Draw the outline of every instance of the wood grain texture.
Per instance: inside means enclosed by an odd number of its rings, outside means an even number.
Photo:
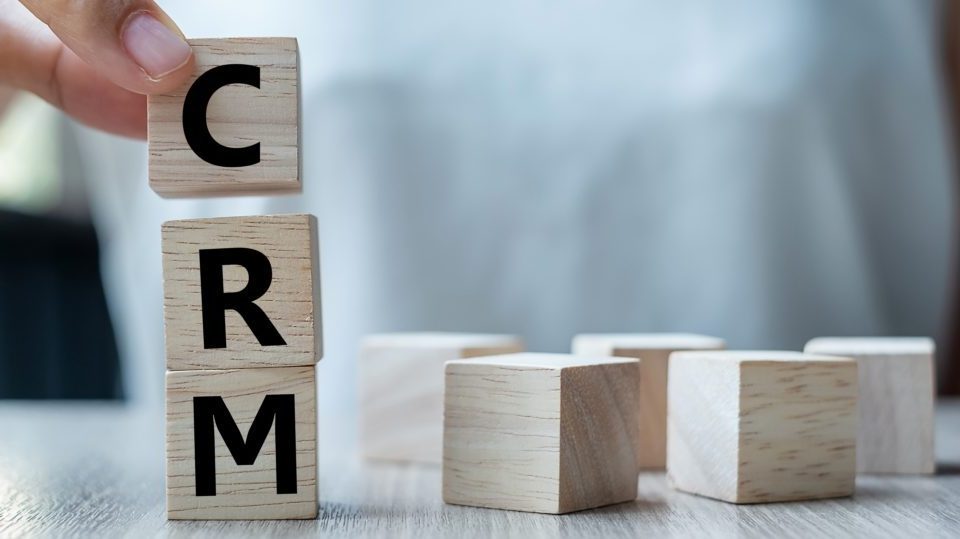
[[[640,359],[640,405],[639,414],[640,442],[638,448],[637,461],[641,469],[664,469],[666,464],[666,434],[668,362],[671,352],[685,350],[719,350],[725,348],[725,342],[718,338],[694,334],[664,333],[660,334],[582,334],[575,337],[572,343],[572,351],[575,355],[629,357]]]
[[[854,497],[775,504],[732,505],[670,489],[662,472],[641,473],[637,500],[562,516],[494,510],[443,504],[440,468],[365,461],[355,456],[351,437],[352,415],[341,410],[321,410],[319,465],[319,519],[309,520],[259,521],[167,521],[164,513],[163,410],[110,403],[0,401],[0,424],[5,429],[0,444],[0,536],[7,537],[377,537],[420,538],[477,536],[538,538],[567,537],[840,537],[948,537],[960,534],[960,400],[941,400],[937,413],[937,455],[940,471],[932,476],[859,475]]]
[[[321,309],[316,219],[310,215],[277,215],[171,221],[163,224],[162,235],[164,290],[164,313],[166,340],[167,368],[171,370],[246,368],[277,366],[312,365],[322,356]],[[231,247],[251,248],[264,254],[271,261],[272,281],[266,293],[255,302],[265,313],[287,344],[263,347],[241,316],[233,310],[225,311],[227,339],[226,348],[204,349],[198,250]],[[250,280],[247,273],[241,266],[226,266],[223,271],[225,292],[242,290]]]
[[[227,39],[190,39],[196,61],[195,73],[179,88],[167,94],[149,96],[148,101],[149,176],[151,188],[164,197],[187,197],[281,193],[301,191],[299,143],[298,47],[295,38],[231,38]],[[207,121],[211,135],[220,144],[230,147],[243,147],[260,142],[260,163],[242,167],[223,167],[204,161],[191,149],[185,138],[182,119],[184,97],[197,78],[214,67],[229,64],[246,64],[260,67],[260,88],[235,83],[217,90],[208,104]]]
[[[447,362],[445,372],[443,471],[443,501],[453,504],[546,513],[564,513],[632,500],[636,497],[636,461],[638,392],[638,360],[615,358],[587,358],[555,354],[515,354]]]
[[[363,339],[358,364],[360,408],[360,446],[362,454],[367,458],[440,464],[442,460],[444,363],[449,360],[521,352],[524,344],[518,337],[506,335],[440,333],[376,334]]]
[[[753,503],[827,498],[852,495],[854,489],[857,416],[857,364],[853,359],[786,352],[751,351],[711,352],[675,352],[670,361],[667,472],[671,484],[680,490],[735,503]]]
[[[934,341],[926,338],[817,338],[807,343],[805,350],[811,353],[841,355],[858,360],[859,384],[859,420],[857,448],[858,471],[862,473],[884,473],[929,474],[935,471],[934,450],[935,368],[934,359]]]
[[[302,367],[193,371],[168,371],[166,376],[167,390],[166,414],[167,418],[167,516],[171,519],[261,519],[314,518],[317,514],[317,482],[316,389],[315,366]],[[253,465],[238,466],[216,428],[214,438],[215,444],[216,496],[197,496],[194,451],[194,396],[221,396],[244,438],[266,395],[294,394],[296,445],[296,493],[277,494],[275,423]]]

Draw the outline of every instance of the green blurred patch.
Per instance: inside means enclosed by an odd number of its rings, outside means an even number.
[[[59,202],[61,194],[60,136],[58,130],[58,111],[40,98],[26,93],[20,93],[15,97],[5,112],[0,117],[0,206],[21,211],[36,213],[48,210]]]

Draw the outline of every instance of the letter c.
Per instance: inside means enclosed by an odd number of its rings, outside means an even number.
[[[184,100],[182,118],[183,129],[186,140],[192,150],[202,159],[211,164],[224,167],[241,167],[253,165],[260,162],[260,143],[238,148],[224,146],[215,140],[210,133],[206,118],[208,104],[214,93],[224,86],[232,84],[244,84],[260,89],[260,67],[242,64],[228,64],[215,67],[200,75],[189,89]]]

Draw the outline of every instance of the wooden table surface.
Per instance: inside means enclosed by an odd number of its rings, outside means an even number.
[[[327,536],[334,535],[402,537],[449,536],[471,537],[602,536],[660,537],[669,536],[908,536],[913,537],[960,536],[960,401],[940,404],[937,419],[938,475],[929,477],[861,476],[854,498],[809,502],[737,506],[669,490],[661,473],[642,474],[638,501],[573,514],[552,516],[444,505],[441,501],[439,468],[362,463],[345,449],[352,444],[324,442],[322,426],[320,442],[320,515],[316,520],[271,522],[166,522],[164,509],[163,428],[161,415],[109,404],[39,403],[0,403],[0,537],[35,536],[231,536]]]

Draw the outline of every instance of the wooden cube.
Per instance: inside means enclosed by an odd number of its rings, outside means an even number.
[[[934,355],[934,341],[926,338],[817,338],[807,343],[805,350],[810,353],[840,355],[854,358],[858,361],[859,381],[859,426],[857,446],[857,463],[859,473],[874,473],[930,474],[935,472],[934,441],[935,372]]]
[[[173,370],[219,369],[313,365],[321,355],[321,334],[316,219],[309,215],[279,215],[169,221],[163,225],[162,237],[167,368]]]
[[[234,38],[230,39],[188,39],[193,48],[196,66],[193,75],[180,87],[170,93],[148,96],[149,181],[152,188],[164,197],[188,197],[262,194],[301,191],[299,142],[298,47],[295,38]]]
[[[317,498],[316,407],[315,366],[251,369],[173,371],[167,372],[167,515],[169,519],[278,519],[315,518],[318,512]]]
[[[507,335],[435,333],[377,334],[364,339],[358,363],[360,386],[360,431],[361,451],[366,458],[432,463],[439,464],[442,460],[444,363],[449,360],[513,353],[523,351],[523,343],[518,337]]]
[[[640,441],[637,458],[640,469],[664,469],[666,462],[666,433],[668,360],[671,352],[683,350],[723,350],[726,344],[722,339],[701,335],[664,333],[660,334],[584,334],[575,336],[572,345],[574,355],[630,357],[640,359],[640,404],[639,415]]]
[[[667,476],[671,485],[680,490],[735,503],[755,503],[826,498],[852,495],[854,489],[857,416],[857,364],[853,359],[789,352],[692,351],[672,353],[669,367]]]
[[[542,513],[565,513],[636,499],[638,472],[636,462],[639,361],[625,358],[591,358],[551,354],[514,354],[494,357],[449,361],[445,368],[443,482],[443,498],[446,503]]]

